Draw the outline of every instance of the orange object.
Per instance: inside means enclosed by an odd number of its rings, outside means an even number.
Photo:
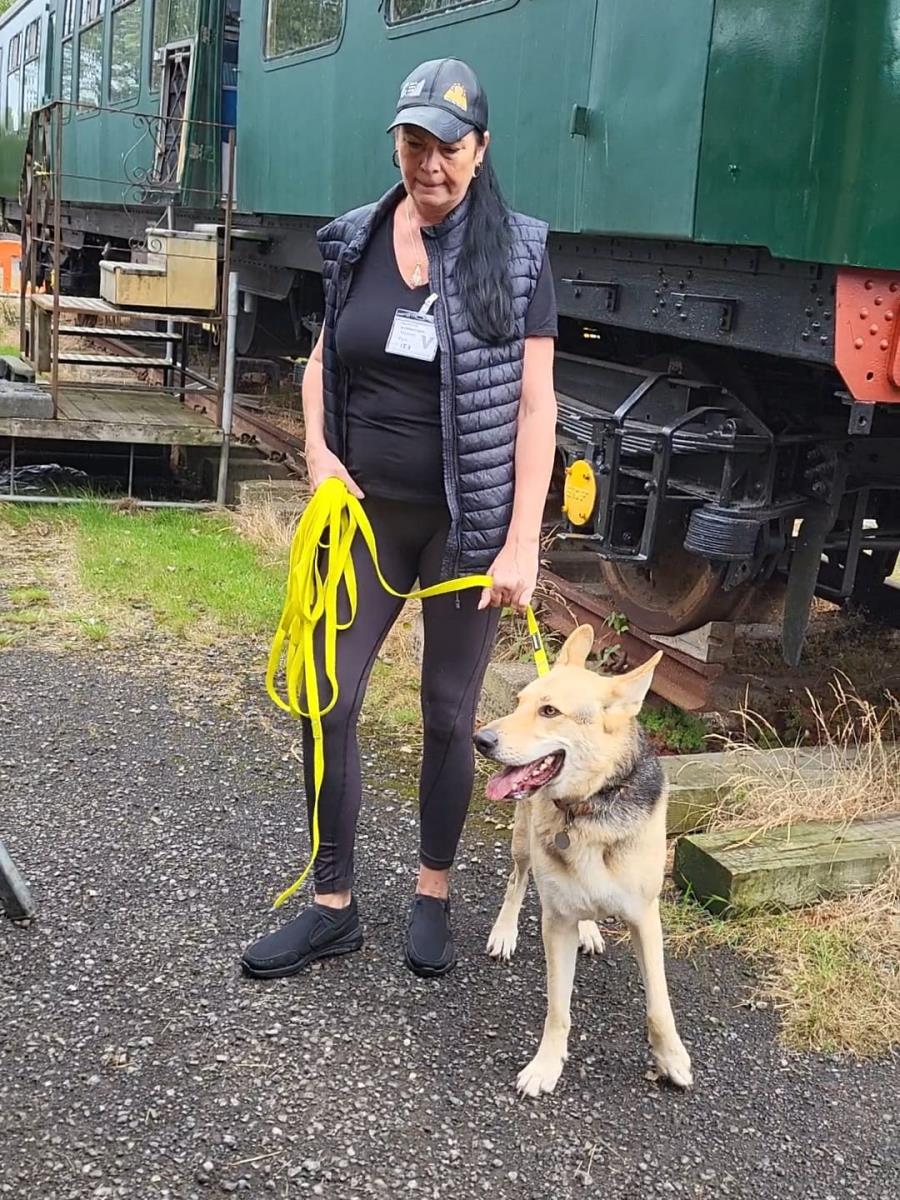
[[[6,235],[0,235],[0,292],[18,295],[20,288],[20,273],[21,241],[18,236]]]
[[[854,400],[869,403],[900,403],[900,272],[870,271],[850,267],[838,269],[836,299],[835,363]]]

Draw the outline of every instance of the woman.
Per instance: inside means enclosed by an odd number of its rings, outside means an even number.
[[[402,181],[378,202],[341,216],[319,232],[325,293],[325,324],[303,377],[307,464],[313,486],[336,476],[363,502],[377,539],[381,569],[394,588],[403,592],[462,574],[490,573],[494,587],[425,600],[421,699],[425,750],[420,779],[420,867],[406,938],[406,964],[420,976],[442,976],[455,965],[449,906],[449,876],[475,779],[471,738],[476,706],[502,606],[525,607],[536,586],[541,519],[553,462],[556,412],[552,375],[556,309],[544,224],[507,210],[488,159],[487,100],[472,69],[456,59],[425,62],[404,81],[391,127]],[[380,587],[361,538],[353,546],[359,597],[356,621],[337,638],[339,701],[323,721],[326,774],[320,797],[320,849],[315,865],[315,902],[296,919],[248,948],[241,961],[248,974],[266,978],[292,974],[314,959],[361,948],[362,934],[352,884],[354,837],[362,791],[356,725],[371,667],[402,604]],[[313,797],[311,732],[303,722],[307,804]]]

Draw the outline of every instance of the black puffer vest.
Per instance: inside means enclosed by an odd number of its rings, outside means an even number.
[[[463,241],[468,204],[466,200],[439,225],[423,229],[432,286],[438,297],[436,316],[441,352],[441,403],[445,493],[452,520],[442,567],[442,577],[486,572],[506,539],[513,505],[515,440],[523,371],[525,317],[539,278],[547,236],[547,224],[511,212],[512,251],[510,264],[516,333],[510,342],[497,347],[484,343],[469,329],[463,299],[455,283],[454,269]],[[346,213],[320,230],[317,236],[323,259],[325,313],[323,346],[325,430],[327,445],[339,457],[344,458],[348,378],[335,351],[335,323],[350,290],[354,267],[364,253],[373,230],[392,213],[405,192],[399,184],[378,202]]]

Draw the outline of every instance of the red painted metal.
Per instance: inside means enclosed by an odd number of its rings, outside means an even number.
[[[855,401],[871,403],[900,403],[900,272],[873,271],[847,267],[838,269],[836,295],[835,364]]]

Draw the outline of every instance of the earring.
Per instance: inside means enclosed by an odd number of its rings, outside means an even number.
[[[482,169],[482,163],[478,162],[475,167],[473,174],[473,178],[477,178],[480,176]]]
[[[395,168],[399,169],[400,167],[399,157],[397,149],[395,148],[392,155],[392,161]]]

